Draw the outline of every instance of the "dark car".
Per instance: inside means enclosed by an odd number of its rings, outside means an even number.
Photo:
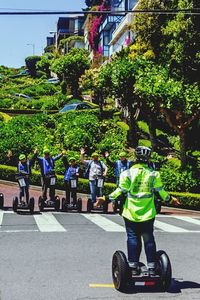
[[[59,112],[62,113],[72,110],[77,110],[92,109],[96,108],[96,106],[90,104],[85,102],[80,102],[82,103],[74,103],[65,105]]]

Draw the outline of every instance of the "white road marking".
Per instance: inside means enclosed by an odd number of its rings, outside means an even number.
[[[35,220],[38,227],[41,232],[66,232],[66,230],[56,219],[52,214],[52,213],[47,212],[49,213],[43,213],[39,215],[33,215]]]
[[[155,227],[167,232],[190,232],[190,231],[183,228],[172,225],[156,220],[155,221]]]
[[[18,233],[33,232],[39,232],[39,230],[1,230],[0,233]]]
[[[174,218],[182,220],[186,222],[191,223],[196,225],[200,225],[200,220],[185,216],[174,216]]]
[[[0,210],[0,227],[1,227],[3,219],[3,216],[4,212]]]
[[[83,214],[81,215],[92,222],[107,232],[125,232],[125,228],[122,226],[102,216],[98,214]]]

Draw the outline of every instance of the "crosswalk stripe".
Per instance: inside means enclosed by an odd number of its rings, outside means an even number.
[[[35,220],[38,227],[41,232],[66,232],[66,230],[56,219],[53,215],[52,213],[46,212],[48,213],[43,213],[39,215],[33,215]]]
[[[167,232],[188,232],[190,231],[183,228],[179,227],[169,224],[167,224],[167,223],[156,220],[155,221],[155,227]]]
[[[186,222],[191,223],[196,225],[200,225],[200,220],[185,216],[174,216],[174,218],[185,221]]]
[[[3,213],[5,212],[1,211],[0,212],[0,227],[1,227],[3,219]]]
[[[98,214],[83,214],[81,215],[92,222],[107,232],[125,232],[125,228],[122,226]]]

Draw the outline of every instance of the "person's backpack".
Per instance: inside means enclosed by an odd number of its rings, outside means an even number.
[[[84,178],[88,179],[89,178],[89,174],[92,162],[94,161],[92,160],[90,161],[89,162],[84,173]],[[102,173],[103,175],[103,166],[101,161],[98,161],[99,164],[101,168]]]

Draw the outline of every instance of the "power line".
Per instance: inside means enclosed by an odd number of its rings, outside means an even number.
[[[86,15],[90,14],[95,15],[123,15],[128,13],[135,14],[141,13],[143,14],[147,14],[168,15],[175,15],[181,12],[186,15],[200,15],[200,8],[197,8],[193,9],[169,9],[165,10],[157,9],[148,9],[142,10],[138,9],[134,10],[122,10],[114,11],[116,10],[100,11],[92,11],[88,10],[80,11],[47,11],[31,10],[27,10],[21,9],[24,11],[19,10],[11,11],[0,11],[0,15],[73,15]]]

